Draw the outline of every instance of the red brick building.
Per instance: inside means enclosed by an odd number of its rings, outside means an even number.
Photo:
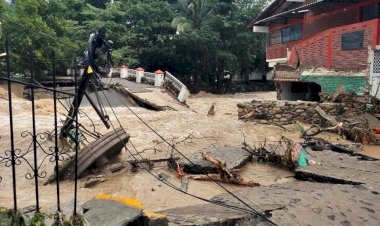
[[[258,17],[253,20],[249,26],[255,32],[261,32],[268,33],[267,54],[267,60],[269,67],[274,69],[274,77],[279,99],[300,100],[318,100],[318,92],[334,93],[342,85],[348,90],[352,90],[359,94],[369,93],[374,96],[380,97],[379,83],[380,79],[380,47],[379,43],[380,15],[380,0],[274,0]]]

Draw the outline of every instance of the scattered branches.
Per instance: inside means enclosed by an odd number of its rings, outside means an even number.
[[[261,185],[257,183],[252,181],[247,181],[242,178],[238,174],[240,170],[238,169],[228,170],[226,167],[226,163],[222,163],[222,161],[218,159],[214,158],[209,155],[203,152],[203,156],[205,160],[216,166],[219,170],[219,174],[203,175],[190,176],[189,178],[191,179],[200,180],[214,180],[222,182],[230,183],[235,184],[246,186],[259,186]]]

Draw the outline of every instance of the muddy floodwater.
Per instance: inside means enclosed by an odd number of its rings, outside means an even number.
[[[380,160],[380,146],[372,145],[367,145],[363,147],[363,153],[364,153],[369,156],[376,158],[379,158]]]
[[[259,100],[275,100],[275,92],[259,92],[230,95],[214,95],[202,93],[190,97],[187,103],[188,107],[176,104],[173,110],[161,111],[151,111],[138,107],[131,107],[135,112],[170,142],[177,143],[176,147],[187,156],[203,148],[213,144],[225,144],[240,147],[243,141],[253,146],[263,140],[277,141],[283,134],[292,139],[298,139],[298,132],[290,126],[290,132],[276,126],[255,124],[238,120],[236,104],[244,101]],[[136,173],[129,170],[113,175],[101,172],[107,180],[90,188],[83,188],[84,179],[79,180],[79,205],[102,193],[137,198],[150,211],[157,211],[170,208],[202,203],[201,201],[185,195],[166,186],[142,169],[138,169]],[[155,159],[168,157],[173,151],[134,116],[127,108],[121,106],[113,109],[125,130],[131,137],[130,141],[136,146],[138,151],[150,149],[141,153],[143,157]],[[241,171],[242,177],[264,185],[288,182],[294,180],[292,173],[286,170],[259,163],[248,163]],[[14,130],[15,138],[15,147],[22,150],[27,150],[31,142],[30,137],[21,137],[22,131],[31,131],[31,107],[29,101],[15,97],[13,105],[15,126]],[[25,175],[32,170],[24,161],[16,169],[18,203],[20,207],[35,205],[34,180],[26,180]],[[36,120],[37,130],[41,132],[53,130],[53,101],[49,99],[41,99],[36,101]],[[8,102],[4,96],[0,100],[0,155],[4,155],[10,147]],[[2,181],[0,185],[0,206],[11,207],[13,202],[11,168],[0,164],[0,174]],[[188,192],[206,198],[210,198],[224,192],[221,188],[210,182],[190,180],[188,186]],[[54,206],[56,202],[56,185],[52,184],[44,186],[43,182],[47,178],[42,178],[39,185],[40,193],[40,201],[42,208],[48,209]],[[92,119],[80,118],[80,123],[92,129],[91,120],[95,123],[96,130],[104,134],[108,132],[92,108],[84,106],[83,110]],[[181,180],[164,163],[156,165],[154,169],[157,173],[167,176],[169,181],[181,188]],[[73,201],[74,182],[65,181],[60,183],[61,189],[61,203],[69,203]],[[41,166],[41,170],[50,174],[53,169],[53,163],[43,160],[43,154],[40,150],[38,161]],[[380,152],[376,147],[366,147],[365,152],[378,157]],[[131,159],[130,154],[127,150],[123,150],[118,160],[125,161]],[[115,127],[119,127],[116,116],[111,114],[112,109],[106,108]],[[215,115],[210,118],[206,115],[213,102],[215,106]],[[65,119],[65,111],[64,107],[59,107],[59,119]],[[231,191],[239,191],[243,187],[231,185],[226,185]],[[157,99],[169,96],[163,91],[158,92]],[[33,154],[27,154],[26,158],[33,163]],[[129,150],[134,149],[128,144]],[[52,141],[46,141],[47,146]]]

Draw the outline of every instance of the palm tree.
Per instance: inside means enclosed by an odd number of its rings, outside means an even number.
[[[209,15],[213,13],[214,9],[210,3],[206,0],[178,0],[179,7],[179,11],[185,16],[179,16],[174,18],[172,22],[172,27],[176,29],[178,33],[186,31],[193,29],[198,29],[201,27],[202,23]]]

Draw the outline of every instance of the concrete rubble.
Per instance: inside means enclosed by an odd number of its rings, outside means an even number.
[[[204,173],[218,173],[218,167],[212,164],[208,161],[204,159],[203,153],[207,154],[223,162],[228,170],[237,169],[241,167],[252,159],[252,154],[248,152],[240,147],[236,147],[224,145],[218,145],[216,146],[210,146],[196,152],[191,156],[189,158],[192,163],[188,161],[184,160],[179,164],[183,167],[184,172],[189,173],[199,174]]]
[[[106,225],[119,226],[133,225],[154,226],[168,226],[168,221],[165,215],[160,214],[150,213],[144,212],[143,207],[138,200],[126,198],[109,196],[110,195],[101,195],[103,198],[98,197],[94,199],[89,201],[82,206],[85,218],[91,226],[102,226]]]
[[[98,200],[94,199],[84,204],[82,207],[84,210],[84,215],[92,226],[117,225],[127,225],[136,221],[142,216],[142,211],[139,209],[124,205],[120,203],[110,200]]]
[[[117,129],[106,134],[100,138],[88,145],[78,153],[78,177],[82,177],[88,170],[90,168],[94,166],[100,168],[108,164],[109,160],[117,157],[120,153],[123,148],[128,141],[130,136],[125,132],[123,128],[117,128]],[[75,175],[75,157],[70,156],[59,166],[60,176],[60,180],[65,180],[74,179]],[[47,178],[46,184],[55,181],[56,176],[55,172]]]
[[[206,204],[202,205],[197,205],[186,207],[171,209],[161,212],[166,215],[172,226],[177,225],[196,225],[200,226],[217,225],[268,225],[263,219],[259,217],[257,218],[248,214],[218,206],[210,204]],[[270,211],[274,209],[281,208],[281,205],[277,205],[275,206],[267,206],[266,210]]]
[[[380,179],[380,177],[375,175],[380,173],[380,163],[377,159],[369,158],[363,158],[363,156],[326,150],[322,151],[313,151],[307,147],[306,150],[308,155],[309,165],[304,168],[297,168],[295,177],[299,179],[330,183],[349,184],[357,185],[362,184],[369,184],[379,186],[380,181],[375,181]]]
[[[347,151],[335,151],[331,150],[313,151],[310,147],[306,147],[308,163],[307,167],[298,167],[294,168],[295,176],[300,181],[276,184],[258,187],[248,188],[234,194],[245,200],[249,200],[253,207],[260,213],[273,220],[280,225],[376,225],[379,221],[378,214],[380,208],[377,204],[380,200],[380,161],[373,158],[363,159],[363,155],[357,154],[358,144],[354,145],[341,145]],[[262,218],[212,205],[206,204],[167,210],[163,211],[173,225],[270,225]],[[285,159],[288,147],[285,142],[273,149],[274,145],[263,144],[261,149],[265,149],[267,155],[270,151],[286,163],[277,162],[277,164],[288,167],[288,163]],[[243,208],[247,208],[229,194],[217,195],[212,200],[227,204],[239,206]],[[332,145],[341,148],[337,143]],[[254,161],[260,159],[253,156]]]
[[[250,200],[250,204],[255,203],[253,207],[262,212],[266,212],[276,222],[280,225],[378,225],[379,219],[378,214],[380,208],[377,204],[380,200],[379,191],[374,188],[370,188],[360,185],[334,184],[298,181],[298,182],[278,184],[264,187],[253,187],[240,192],[234,193],[239,197],[243,197],[247,200]],[[216,197],[220,200],[228,203],[238,205],[242,207],[242,205],[237,203],[230,195],[227,194]],[[264,207],[270,204],[284,205],[285,207],[267,211]],[[250,224],[240,224],[244,226]],[[209,213],[211,217],[213,213]]]

